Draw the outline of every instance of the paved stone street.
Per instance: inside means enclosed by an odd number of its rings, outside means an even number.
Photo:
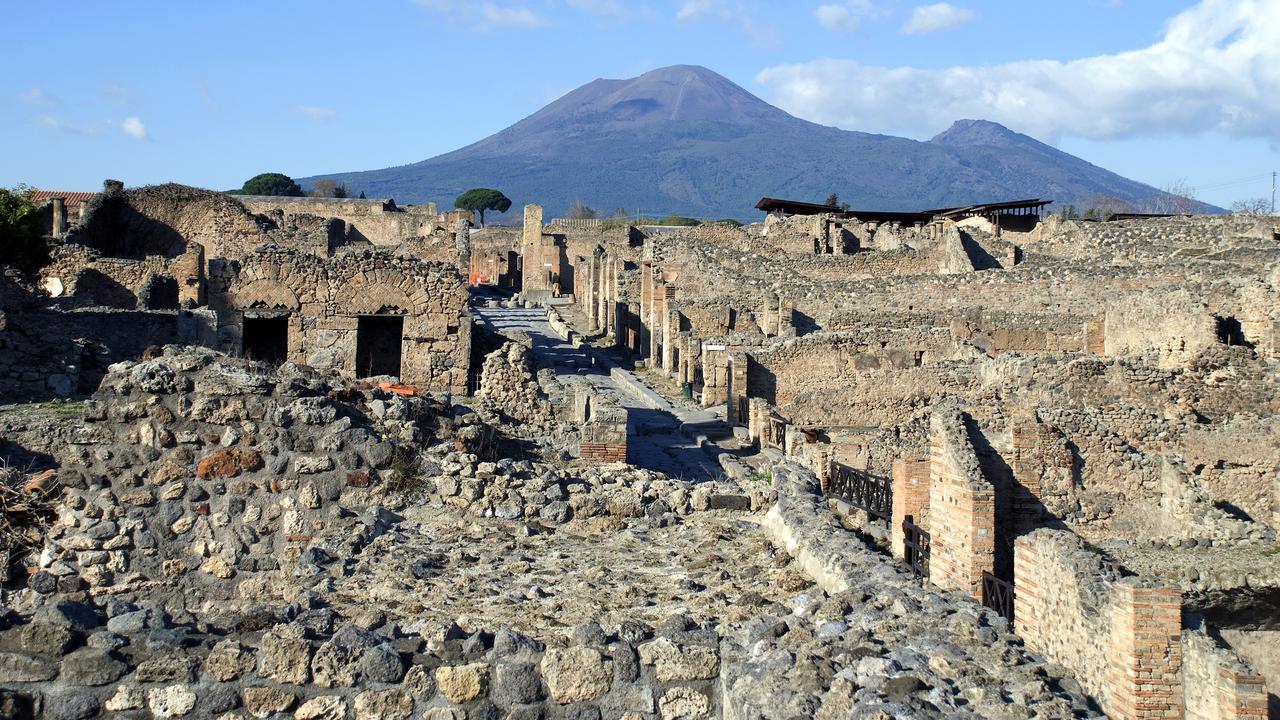
[[[629,413],[629,460],[632,464],[689,481],[711,480],[723,473],[717,458],[726,450],[709,440],[732,436],[720,415],[710,410],[677,406],[648,388],[632,371],[614,367],[603,353],[585,346],[576,348],[556,334],[547,321],[545,311],[540,308],[482,306],[472,307],[478,324],[498,334],[524,333],[530,339],[533,353],[540,363],[553,369],[558,380],[570,391],[578,384],[587,384],[595,391],[615,398]],[[699,436],[707,439],[699,443]]]

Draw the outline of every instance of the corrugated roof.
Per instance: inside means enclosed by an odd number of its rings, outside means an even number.
[[[65,203],[68,208],[77,206],[87,201],[97,193],[90,191],[87,192],[75,191],[32,190],[30,193],[30,200],[37,205],[56,197],[61,197],[65,199]]]

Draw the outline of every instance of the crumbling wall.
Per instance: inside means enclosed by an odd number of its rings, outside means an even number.
[[[1208,634],[1202,621],[1193,618],[1192,626],[1182,632],[1183,687],[1184,720],[1230,720],[1268,717],[1268,694],[1264,679],[1230,650],[1221,646]]]
[[[287,216],[305,214],[326,218],[333,218],[342,221],[341,235],[345,243],[370,243],[374,245],[394,245],[413,237],[428,237],[441,228],[452,229],[453,214],[438,214],[434,202],[416,206],[397,206],[394,200],[376,200],[349,198],[284,197],[239,195],[235,198],[251,212],[266,215],[280,210]]]
[[[946,330],[938,328],[914,328],[892,329],[869,328],[861,331],[811,335],[786,340],[761,349],[749,349],[748,394],[778,405],[786,404],[803,393],[846,386],[856,377],[883,368],[905,370],[956,358],[962,354]]]
[[[150,256],[144,259],[103,258],[97,251],[82,245],[68,244],[55,247],[52,262],[40,271],[40,286],[52,297],[71,297],[90,305],[116,307],[127,309],[175,309],[180,306],[191,307],[202,305],[205,301],[204,250],[198,243],[189,243],[183,253],[175,257]]]
[[[126,190],[121,185],[108,183],[103,192],[88,202],[82,222],[72,231],[68,241],[90,246],[107,257],[142,259],[153,255],[171,258],[183,254],[190,242],[201,243],[210,257],[235,257],[252,247],[267,241],[271,225],[263,219],[258,218],[233,197],[222,193],[174,184],[159,185]]]
[[[239,263],[214,262],[210,264],[210,307],[217,311],[222,348],[237,354],[241,351],[243,320],[246,313],[288,314],[288,360],[321,368],[337,368],[354,374],[360,316],[403,316],[400,377],[403,382],[431,389],[466,393],[470,357],[470,324],[465,283],[454,267],[369,250],[325,258],[273,246],[259,249]]]
[[[203,318],[186,312],[162,311],[154,312],[96,308],[71,311],[53,310],[36,290],[21,284],[11,277],[0,275],[0,401],[15,402],[74,397],[92,393],[112,363],[136,358],[152,345],[179,342],[200,343],[202,338],[198,327]]]
[[[477,397],[488,401],[498,410],[511,419],[536,426],[548,424],[553,413],[550,403],[540,388],[534,375],[528,348],[520,343],[509,342],[486,357],[481,372],[481,379]]]
[[[1181,601],[1179,590],[1137,577],[1117,578],[1112,571],[1104,570],[1099,556],[1084,549],[1081,541],[1069,532],[1041,529],[1015,541],[1015,626],[1030,648],[1071,669],[1087,692],[1096,698],[1110,718],[1181,717],[1183,702],[1183,675]]]

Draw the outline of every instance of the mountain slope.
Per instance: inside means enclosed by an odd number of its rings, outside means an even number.
[[[518,205],[528,202],[543,203],[549,216],[563,212],[576,197],[604,213],[619,208],[648,215],[676,213],[700,217],[756,218],[753,206],[762,195],[817,201],[836,191],[852,207],[883,210],[910,210],[1034,196],[1085,205],[1099,197],[1117,198],[1140,207],[1158,193],[1155,188],[1124,178],[991,122],[964,120],[927,142],[825,127],[788,115],[710,70],[690,65],[658,69],[631,80],[596,80],[573,91],[521,121],[472,145],[420,162],[393,168],[317,176],[344,182],[351,191],[410,203],[434,200],[448,207],[461,192],[476,186],[498,187]]]

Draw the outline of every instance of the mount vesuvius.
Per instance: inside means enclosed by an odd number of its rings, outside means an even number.
[[[510,127],[467,147],[413,164],[376,170],[327,174],[301,180],[332,178],[355,192],[412,203],[434,200],[446,208],[463,191],[477,186],[499,188],[518,205],[533,201],[545,206],[550,216],[563,212],[575,198],[605,214],[619,208],[648,215],[678,214],[706,218],[754,218],[753,206],[763,195],[819,202],[833,191],[853,207],[880,210],[913,210],[1033,196],[1086,206],[1100,198],[1119,199],[1139,207],[1161,193],[1156,188],[1125,178],[997,124],[980,120],[961,120],[928,142],[826,127],[791,116],[707,68],[673,65],[627,80],[598,79],[571,92]]]

